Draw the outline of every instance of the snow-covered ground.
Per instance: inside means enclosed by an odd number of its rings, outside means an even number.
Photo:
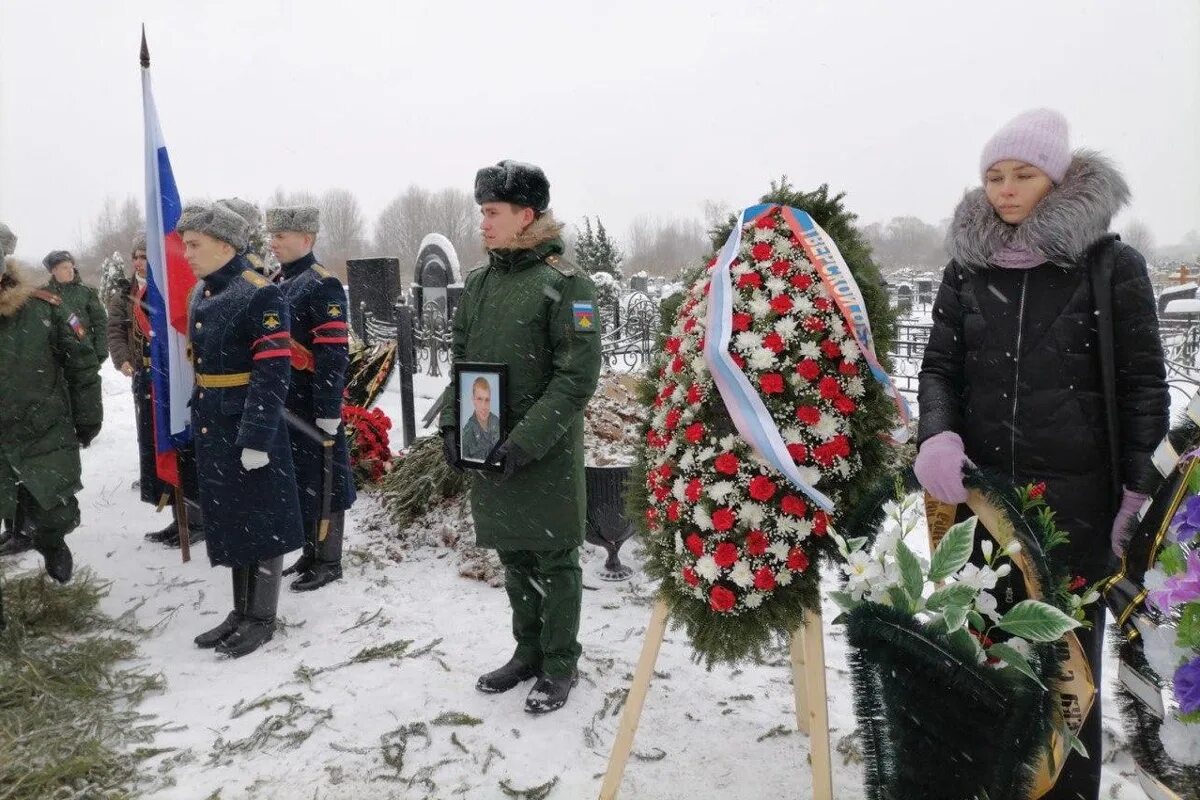
[[[141,644],[141,662],[164,673],[167,688],[140,709],[166,726],[156,744],[175,749],[146,763],[147,795],[165,800],[203,798],[469,798],[544,797],[571,800],[596,797],[620,714],[616,701],[627,688],[640,651],[653,589],[638,573],[628,584],[605,584],[594,577],[603,557],[589,550],[585,567],[582,680],[565,710],[538,719],[522,711],[528,685],[501,696],[484,696],[474,691],[475,676],[504,662],[512,650],[504,591],[460,576],[448,549],[402,550],[387,529],[369,529],[378,505],[364,496],[348,518],[346,579],[314,594],[283,593],[279,609],[285,627],[269,645],[237,662],[194,648],[191,637],[217,623],[230,608],[229,570],[209,568],[202,544],[194,549],[192,563],[181,565],[178,552],[147,544],[141,535],[168,522],[135,495],[136,457],[131,399],[127,381],[109,366],[104,367],[105,429],[84,455],[83,526],[69,538],[78,566],[90,568],[113,584],[104,609],[115,615],[137,606],[136,617],[150,632]],[[791,733],[794,723],[789,665],[782,649],[768,663],[707,671],[692,663],[684,636],[673,631],[662,650],[621,796],[633,800],[671,800],[716,795],[733,798],[810,796],[806,738]],[[826,638],[836,798],[847,800],[863,797],[842,631],[826,629]],[[1110,656],[1107,666],[1105,798],[1139,798],[1110,689],[1116,666]],[[351,660],[361,650],[409,640],[402,655],[313,672]],[[433,378],[418,382],[419,415],[438,393]],[[40,557],[26,553],[15,566],[40,569]],[[398,395],[387,393],[384,410],[398,418]],[[557,780],[547,795],[514,794]],[[246,711],[257,699],[287,697]],[[627,546],[626,559],[637,565],[634,546]]]

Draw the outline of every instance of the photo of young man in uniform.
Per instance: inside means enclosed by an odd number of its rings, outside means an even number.
[[[492,399],[494,394],[492,387],[493,378],[478,375],[472,380],[471,373],[466,373],[461,377],[464,387],[470,382],[471,413],[465,424],[461,426],[461,457],[467,461],[485,462],[494,447],[499,444],[501,436],[500,421],[498,414],[494,411]],[[469,411],[464,402],[463,414]]]

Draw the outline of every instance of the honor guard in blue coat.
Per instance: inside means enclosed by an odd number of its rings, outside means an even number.
[[[188,320],[196,382],[191,401],[194,447],[198,470],[200,503],[205,517],[208,553],[211,564],[232,567],[234,608],[221,624],[195,638],[196,645],[236,657],[252,652],[273,637],[284,555],[302,546],[299,506],[284,407],[290,378],[289,307],[279,288],[250,268],[240,253],[246,246],[246,221],[219,203],[185,208],[176,229],[182,236],[187,261],[200,281],[193,291]]]
[[[342,400],[349,353],[346,297],[341,282],[318,263],[312,251],[319,228],[319,211],[313,207],[281,207],[268,210],[266,217],[270,248],[280,263],[283,280],[280,286],[289,306],[291,324],[292,376],[287,398],[288,420],[291,426],[291,444],[305,536],[303,556],[283,573],[299,575],[290,587],[297,591],[312,591],[342,577],[341,561],[345,513],[356,497],[344,427],[341,423]]]

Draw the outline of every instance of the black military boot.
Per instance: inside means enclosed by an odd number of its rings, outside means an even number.
[[[344,522],[344,512],[338,512],[331,515],[330,527],[325,539],[317,544],[316,556],[309,568],[296,580],[291,583],[290,588],[299,592],[316,590],[343,577],[341,562],[343,544]]]
[[[294,574],[302,576],[312,568],[316,561],[315,552],[311,542],[307,537],[304,542],[302,554],[292,565],[283,570],[282,575],[289,576]],[[292,587],[294,588],[296,582],[293,582]]]
[[[144,539],[150,543],[168,545],[173,540],[178,542],[178,525],[174,518],[165,528],[158,531],[153,531],[145,534]]]
[[[480,676],[477,681],[476,686],[478,691],[489,694],[497,694],[507,692],[521,683],[532,678],[539,676],[540,672],[539,668],[525,663],[515,657],[498,669]]]
[[[195,637],[194,642],[197,646],[203,649],[213,648],[234,632],[241,621],[246,605],[248,574],[250,568],[242,567],[233,567],[232,572],[233,600],[234,608],[227,616],[225,620],[213,628]]]
[[[249,567],[245,612],[235,631],[223,639],[216,647],[216,653],[236,658],[249,654],[272,639],[275,629],[276,615],[281,583],[282,555]]]
[[[203,519],[199,506],[191,501],[185,501],[187,504],[189,545],[205,541],[205,531]],[[182,545],[178,527],[175,527],[173,536],[164,543],[167,547],[178,548]]]
[[[525,708],[526,712],[533,714],[545,714],[559,709],[566,704],[571,690],[578,682],[578,670],[573,670],[571,674],[566,676],[551,676],[541,675],[526,699]]]
[[[46,574],[61,584],[65,584],[70,581],[73,571],[73,558],[70,549],[65,543],[55,547],[41,547],[37,550],[44,556]]]

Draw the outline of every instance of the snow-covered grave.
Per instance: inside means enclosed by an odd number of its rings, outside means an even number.
[[[648,621],[654,589],[637,570],[628,584],[605,584],[594,577],[604,558],[595,548],[585,547],[581,681],[564,710],[537,719],[523,712],[525,687],[500,696],[484,696],[473,689],[477,675],[504,663],[512,649],[504,590],[461,576],[443,536],[466,521],[445,509],[423,519],[402,546],[375,499],[364,495],[348,516],[346,579],[313,594],[284,593],[279,605],[283,626],[273,641],[243,660],[229,661],[195,648],[190,640],[228,612],[230,571],[208,567],[203,544],[194,547],[192,563],[181,565],[178,551],[147,544],[141,534],[166,523],[130,488],[138,470],[129,382],[108,365],[103,370],[106,423],[100,437],[84,454],[83,525],[68,538],[79,567],[88,567],[113,584],[103,608],[114,616],[136,606],[136,618],[149,632],[142,641],[139,665],[163,671],[167,687],[139,708],[165,727],[155,745],[173,749],[144,763],[145,794],[162,800],[208,798],[542,798],[572,800],[596,797]],[[787,650],[776,647],[767,662],[706,670],[691,662],[688,644],[679,632],[668,632],[620,796],[632,800],[682,800],[715,793],[730,798],[807,796],[807,738],[796,734]],[[837,609],[824,604],[832,740],[835,750],[835,798],[847,800],[863,797],[844,632],[828,625]],[[1139,799],[1113,693],[1116,664],[1110,654],[1104,668],[1106,742],[1103,797]],[[418,420],[439,393],[441,379],[418,380]],[[41,568],[40,556],[30,553],[4,564],[5,573]],[[383,399],[388,414],[397,417],[397,394]],[[639,567],[639,547],[629,546],[625,560]],[[909,543],[925,553],[923,526]],[[371,658],[373,648],[384,648],[387,658]]]

